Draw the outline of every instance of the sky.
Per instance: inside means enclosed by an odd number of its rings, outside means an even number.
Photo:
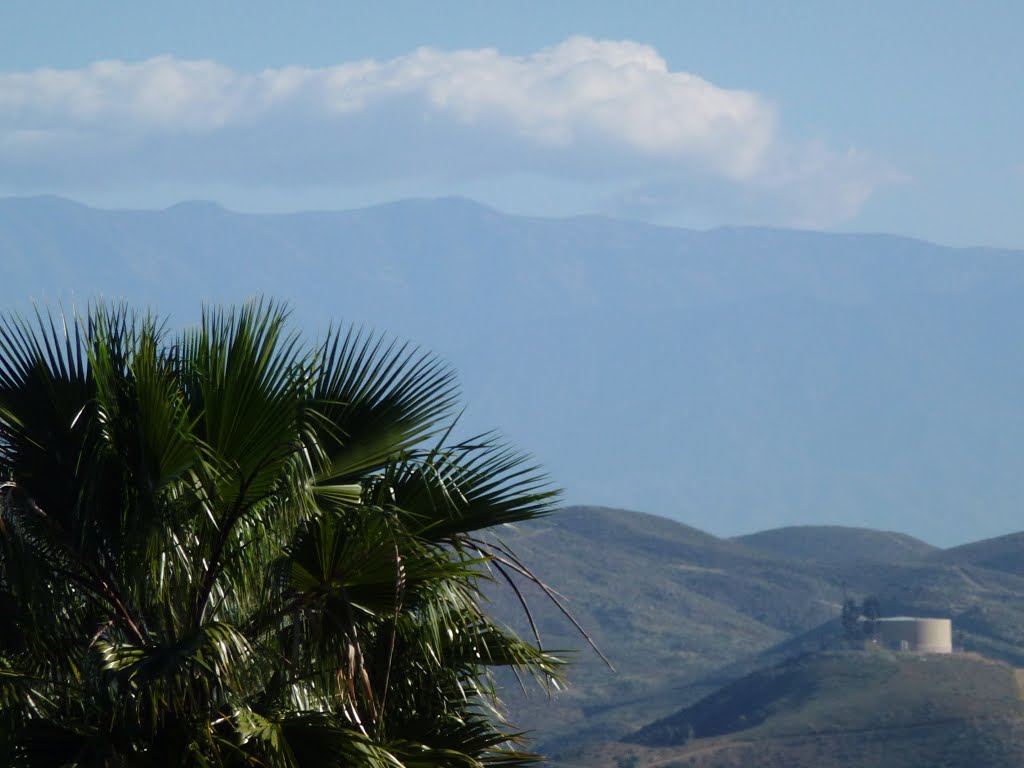
[[[209,199],[243,212],[352,208],[405,197],[467,196],[511,213],[560,216],[602,214],[683,226],[759,225],[904,234],[946,244],[1024,248],[1024,45],[1024,3],[1008,2],[590,2],[281,2],[153,3],[7,0],[0,7],[0,195],[59,194],[102,207],[164,207],[185,199]]]

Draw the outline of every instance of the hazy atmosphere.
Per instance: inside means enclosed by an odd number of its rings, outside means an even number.
[[[1015,4],[991,4],[984,13],[913,4],[827,9],[798,3],[763,6],[651,3],[638,13],[584,4],[481,6],[469,3],[354,5],[184,4],[172,18],[125,3],[105,4],[102,13],[73,2],[46,6],[8,4],[0,30],[0,193],[10,196],[58,195],[96,208],[158,209],[200,199],[247,214],[341,210],[412,198],[463,197],[505,214],[556,217],[589,215],[693,228],[762,226],[904,235],[944,245],[1024,247],[1023,108],[1011,97],[1024,70],[1014,31],[1024,19]],[[240,247],[230,225],[206,243],[201,209],[181,209],[172,238],[146,232],[49,234],[48,261],[38,260],[36,235],[11,223],[7,304],[104,297],[143,300],[189,321],[195,302],[269,294],[291,303],[304,323],[351,319],[437,350],[459,368],[471,399],[466,425],[493,424],[537,454],[576,503],[608,503],[664,514],[725,535],[811,521],[890,527],[946,545],[1016,530],[1023,449],[1015,444],[1019,371],[1016,257],[988,253],[954,262],[914,244],[889,242],[853,268],[827,264],[831,244],[780,240],[768,248],[754,231],[736,249],[761,267],[709,262],[688,277],[656,259],[684,248],[685,236],[636,229],[605,257],[592,252],[597,232],[522,234],[518,254],[501,228],[474,227],[453,240],[441,214],[417,256],[385,234],[338,230],[331,242],[295,243],[287,232]],[[464,251],[460,276],[422,269],[424,255],[449,259]],[[195,247],[217,253],[200,282],[185,278]],[[297,259],[312,272],[244,268],[245,261]],[[376,272],[346,273],[341,255],[377,259]],[[515,258],[540,260],[527,283],[515,276]],[[717,287],[684,298],[696,278]],[[770,306],[781,289],[794,300]]]
[[[70,1],[41,4],[16,0],[4,5],[0,39],[0,191],[10,195],[56,193],[105,207],[162,207],[186,199],[211,199],[242,211],[341,209],[412,196],[464,195],[511,213],[558,215],[598,213],[692,227],[757,224],[903,234],[944,244],[1024,247],[1024,158],[1020,146],[1024,108],[1015,96],[1024,70],[1017,32],[1024,23],[1020,4],[870,3],[855,6],[793,2],[754,4],[650,2],[639,8],[581,2],[463,3],[180,3],[173,14],[120,1],[93,7]]]
[[[556,768],[1011,768],[1024,765],[1024,172],[1024,2],[902,2],[292,2],[143,3],[9,0],[0,5],[0,765],[15,768],[529,768],[546,762]]]

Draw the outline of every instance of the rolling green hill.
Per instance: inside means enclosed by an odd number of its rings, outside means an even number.
[[[536,694],[525,700],[509,685],[507,697],[514,721],[534,730],[534,744],[547,752],[560,752],[621,737],[698,700],[736,679],[794,656],[836,646],[841,634],[838,617],[844,594],[858,600],[877,594],[885,615],[910,614],[953,618],[956,646],[1024,667],[1024,579],[1008,572],[943,561],[932,549],[895,538],[911,552],[921,551],[919,559],[868,562],[837,557],[822,548],[820,562],[809,552],[794,547],[795,559],[757,549],[741,541],[721,539],[665,518],[602,507],[571,507],[551,517],[508,533],[505,539],[546,582],[564,596],[566,606],[586,628],[616,668],[609,671],[537,589],[526,592],[547,647],[576,649],[568,690],[549,701]],[[892,540],[889,534],[835,527],[826,533],[840,551],[851,551],[874,539]],[[529,631],[506,592],[492,606],[523,631]]]
[[[878,766],[884,768],[919,766],[1013,766],[1024,760],[1024,713],[1016,671],[1008,665],[973,655],[933,656],[849,651],[806,655],[744,677],[696,703],[635,733],[626,740],[639,747],[633,750],[622,745],[598,747],[563,759],[563,763],[593,766],[696,766],[722,768],[744,765],[828,768],[835,766]]]
[[[974,655],[931,655],[899,654],[873,650],[826,652],[797,657],[741,678],[700,701],[629,736],[625,741],[653,746],[678,746],[693,738],[707,738],[743,732],[746,738],[773,737],[813,732],[864,730],[914,726],[938,721],[965,720],[984,717],[1015,717],[1024,713],[1013,667]]]

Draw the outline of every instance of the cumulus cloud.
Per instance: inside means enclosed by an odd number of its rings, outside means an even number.
[[[693,194],[709,191],[730,200],[789,199],[793,222],[821,224],[853,214],[884,176],[861,154],[786,143],[774,104],[755,93],[721,88],[693,74],[672,71],[650,46],[577,37],[526,56],[508,56],[491,49],[445,52],[426,48],[388,61],[363,60],[321,68],[288,67],[253,73],[236,71],[214,61],[185,61],[166,56],[135,63],[103,61],[82,69],[0,73],[0,174],[9,185],[31,188],[132,183],[260,184],[277,186],[354,185],[383,181],[426,180],[437,184],[526,172],[619,186],[621,209],[691,205]]]
[[[692,220],[705,223],[721,222],[820,228],[853,218],[880,185],[899,184],[909,181],[906,176],[854,148],[841,153],[830,150],[817,141],[794,147],[778,141],[767,150],[757,171],[741,183],[707,174],[655,174],[637,183],[624,185],[604,202],[604,212],[629,218],[672,221],[674,212],[688,210]]]

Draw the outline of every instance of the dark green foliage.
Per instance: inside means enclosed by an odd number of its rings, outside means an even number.
[[[510,766],[531,764],[535,757],[509,745],[516,735],[497,713],[488,669],[509,666],[550,682],[560,660],[495,624],[481,609],[480,582],[490,572],[529,581],[533,575],[512,555],[477,539],[482,530],[548,513],[554,496],[542,475],[519,455],[489,437],[453,444],[448,440],[457,396],[452,372],[431,355],[354,332],[331,332],[317,345],[291,331],[279,306],[259,302],[237,310],[205,312],[198,327],[174,337],[156,319],[119,308],[95,308],[81,318],[39,314],[34,323],[10,316],[0,325],[0,765],[108,767]]]

